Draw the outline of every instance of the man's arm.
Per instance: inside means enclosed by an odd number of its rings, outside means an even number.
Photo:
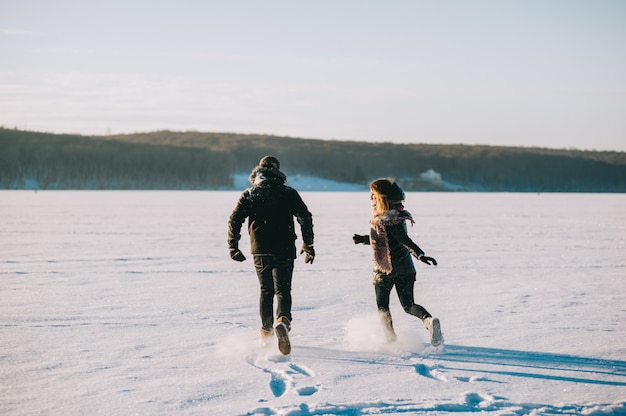
[[[242,226],[249,214],[249,202],[248,193],[246,190],[241,196],[229,219],[228,226],[228,245],[231,258],[237,261],[244,261],[245,257],[238,247],[238,243],[241,237],[241,230]]]
[[[315,251],[313,245],[314,241],[314,237],[312,215],[300,196],[297,191],[293,190],[293,197],[292,204],[293,210],[292,212],[300,225],[303,241],[303,245],[300,254],[306,253],[305,259],[305,263],[313,263],[315,256]]]
[[[307,245],[312,246],[314,242],[313,222],[311,213],[297,191],[293,190],[293,214],[297,220],[300,225],[303,241]]]

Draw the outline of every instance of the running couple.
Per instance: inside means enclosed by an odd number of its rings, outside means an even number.
[[[291,284],[296,254],[296,236],[293,218],[299,223],[303,241],[300,254],[305,254],[305,263],[313,263],[315,257],[312,215],[296,190],[286,185],[287,176],[280,170],[280,162],[274,156],[264,156],[252,171],[249,179],[252,186],[242,193],[229,219],[228,242],[231,258],[236,261],[245,261],[246,257],[239,248],[242,226],[247,218],[251,250],[260,286],[261,339],[266,342],[276,334],[279,350],[286,355],[290,354],[291,348],[288,334],[291,329],[292,314]],[[389,306],[390,295],[394,285],[404,311],[421,319],[430,334],[431,345],[438,346],[443,342],[439,321],[424,308],[414,302],[414,288],[416,273],[411,255],[428,265],[438,265],[434,258],[426,256],[407,234],[406,221],[414,222],[410,212],[403,210],[404,192],[392,179],[378,179],[370,184],[373,217],[370,221],[370,231],[368,235],[353,235],[354,244],[371,244],[374,255],[374,285],[378,310],[387,340],[392,343],[396,338]],[[276,326],[274,322],[274,296],[277,300],[276,317]]]

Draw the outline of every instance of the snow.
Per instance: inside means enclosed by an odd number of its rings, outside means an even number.
[[[418,221],[409,234],[440,266],[417,265],[416,300],[441,319],[446,345],[436,349],[428,345],[427,333],[420,322],[403,312],[394,294],[391,307],[399,338],[396,344],[385,344],[376,313],[371,277],[371,248],[352,244],[352,233],[366,233],[370,214],[368,192],[301,192],[314,216],[317,256],[312,266],[297,258],[293,287],[292,355],[282,357],[275,346],[259,345],[258,286],[250,255],[242,264],[229,259],[226,246],[226,222],[241,192],[71,191],[0,191],[0,346],[0,415],[290,415],[447,414],[532,415],[561,414],[626,415],[626,238],[626,194],[540,194],[407,193],[406,207]],[[248,252],[248,237],[244,235],[241,248]]]

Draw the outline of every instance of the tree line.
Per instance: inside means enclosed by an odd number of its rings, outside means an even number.
[[[372,143],[352,141],[305,139],[264,135],[250,135],[230,133],[184,132],[163,131],[122,135],[97,136],[63,135],[0,128],[0,188],[5,189],[21,189],[33,184],[42,189],[232,189],[234,174],[249,172],[265,154],[277,156],[286,175],[310,175],[331,180],[365,185],[377,177],[395,177],[408,191],[452,191],[559,192],[626,192],[626,153],[519,147],[417,144]]]
[[[232,169],[232,154],[202,149],[165,145],[150,145],[121,141],[101,140],[97,138],[72,135],[59,135],[7,130],[0,130],[0,187],[4,189],[20,189],[27,183],[34,183],[39,189],[196,189],[217,188],[227,186],[231,179],[229,173]]]

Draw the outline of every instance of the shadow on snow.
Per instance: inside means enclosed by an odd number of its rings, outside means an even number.
[[[511,371],[507,369],[491,370],[483,368],[475,369],[447,366],[439,367],[453,370],[459,370],[522,377],[526,377],[579,383],[598,384],[618,386],[626,386],[626,379],[619,381],[602,380],[581,376],[594,374],[601,376],[626,377],[626,361],[612,360],[548,353],[522,351],[464,346],[446,345],[443,351],[430,354],[429,357],[450,363],[478,364],[539,370],[568,372],[581,377],[544,374],[536,371],[530,372]]]
[[[463,371],[476,373],[497,374],[507,376],[533,378],[559,381],[616,386],[626,386],[626,361],[591,358],[560,354],[454,345],[446,345],[430,352],[405,354],[400,359],[384,353],[368,353],[301,346],[296,347],[301,352],[296,354],[301,357],[378,365],[405,366],[414,367],[419,373],[419,367],[405,358],[431,359],[439,361],[436,368],[440,370]]]

